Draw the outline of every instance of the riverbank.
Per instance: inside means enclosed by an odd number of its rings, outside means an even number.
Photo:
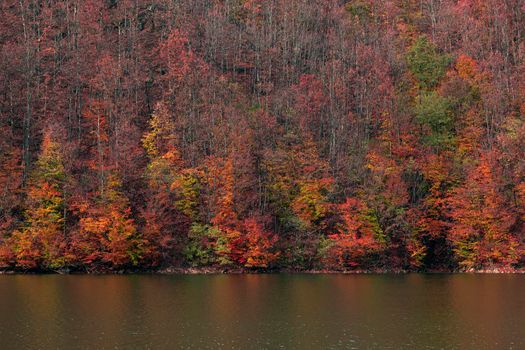
[[[411,271],[399,270],[355,270],[347,271],[325,270],[310,270],[288,269],[255,270],[247,269],[221,268],[182,268],[171,267],[159,269],[134,269],[112,270],[95,270],[91,271],[69,270],[65,269],[61,270],[17,270],[10,269],[4,270],[0,270],[0,275],[14,275],[18,274],[23,275],[65,274],[74,275],[119,275],[142,274],[165,275],[217,275],[221,274],[228,275],[259,274],[399,274],[408,273]]]
[[[314,269],[310,270],[292,269],[281,269],[257,270],[234,268],[208,267],[189,267],[185,268],[179,267],[169,267],[158,269],[133,269],[111,270],[97,270],[89,271],[64,269],[58,270],[24,270],[8,269],[0,270],[0,275],[43,275],[47,274],[90,275],[120,275],[141,274],[164,275],[209,275],[228,274],[232,275],[253,274],[359,274],[405,274],[412,273],[435,274],[525,274],[525,268],[503,268],[459,270],[413,270],[391,269],[333,270]]]

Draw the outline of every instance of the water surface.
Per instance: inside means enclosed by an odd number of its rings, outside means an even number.
[[[525,275],[412,275],[231,275],[195,276],[67,276],[53,275],[31,276],[0,276],[0,349],[342,349],[525,349]]]

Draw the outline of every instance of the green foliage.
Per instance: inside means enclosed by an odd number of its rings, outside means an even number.
[[[212,241],[215,237],[220,236],[220,230],[211,226],[194,223],[191,228],[188,234],[189,241],[184,249],[183,254],[185,259],[190,265],[194,267],[210,265],[214,263],[216,259],[215,258]]]
[[[359,0],[349,2],[345,5],[345,9],[354,16],[357,17],[361,20],[367,19],[370,15],[371,11],[369,5],[363,1]]]
[[[454,124],[453,116],[450,109],[450,104],[447,98],[441,96],[435,92],[429,92],[420,95],[415,109],[416,111],[416,119],[418,123],[428,128],[428,133],[423,140],[427,145],[434,147],[438,149],[442,149],[450,147],[453,142],[453,134],[452,132]]]
[[[330,250],[336,245],[336,242],[332,239],[326,236],[322,236],[319,240],[317,257],[319,261],[326,258],[329,254]]]
[[[475,237],[469,237],[464,240],[459,240],[455,242],[453,251],[460,266],[466,269],[478,268],[481,266],[477,266],[477,259],[479,255],[477,253],[479,242]]]
[[[445,73],[446,67],[451,61],[449,56],[440,54],[434,44],[429,41],[426,36],[420,36],[410,48],[406,56],[407,63],[410,70],[418,80],[421,88],[428,89],[436,86]]]
[[[367,223],[374,234],[373,237],[376,242],[381,245],[386,244],[387,238],[380,224],[378,215],[374,210],[368,209],[361,215],[360,220]]]
[[[232,265],[232,241],[239,237],[240,233],[234,230],[222,230],[215,226],[194,223],[191,228],[188,234],[189,241],[186,246],[183,252],[183,256],[188,263],[194,267],[201,266],[207,266],[217,264],[223,266]]]
[[[214,238],[214,244],[213,248],[216,256],[216,262],[223,266],[232,265],[232,260],[230,256],[232,252],[230,243],[231,239],[229,232],[224,232],[217,228],[213,228],[210,232],[210,237]]]
[[[198,219],[199,214],[199,210],[201,187],[200,179],[196,173],[187,171],[179,175],[173,183],[171,187],[177,191],[177,196],[178,198],[175,203],[175,207],[191,219],[195,221]]]
[[[156,108],[149,121],[149,129],[144,135],[142,139],[142,145],[150,160],[147,166],[145,174],[149,182],[150,186],[158,188],[168,186],[172,184],[176,177],[178,168],[181,162],[180,155],[175,145],[175,137],[173,134],[174,125],[170,117],[170,113],[165,104],[159,103]]]

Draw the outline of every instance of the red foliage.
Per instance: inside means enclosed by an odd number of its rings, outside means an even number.
[[[321,253],[328,253],[325,263],[336,269],[376,267],[422,269],[509,267],[524,265],[525,227],[525,123],[524,45],[525,11],[522,0],[402,1],[300,1],[296,0],[202,1],[185,0],[115,1],[26,1],[0,0],[0,266],[54,270],[58,268],[99,269],[210,263],[249,268],[291,267],[308,269],[318,267]],[[41,175],[41,159],[49,144],[48,129],[60,154],[60,180]],[[422,62],[426,72],[415,73]]]
[[[266,268],[276,261],[279,255],[279,253],[274,252],[275,247],[278,237],[274,234],[270,232],[264,231],[262,227],[253,217],[244,221],[244,225],[246,245],[246,251],[243,257],[245,266],[251,268]]]
[[[378,227],[365,204],[357,198],[347,198],[346,202],[339,206],[339,211],[343,222],[338,229],[337,233],[328,235],[328,246],[323,258],[325,266],[336,269],[345,269],[366,268],[371,261],[381,248],[381,244],[377,239],[381,234]]]

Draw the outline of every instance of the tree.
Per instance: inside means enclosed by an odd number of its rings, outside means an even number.
[[[190,229],[188,235],[188,241],[184,248],[183,253],[186,263],[194,267],[214,265],[217,261],[221,262],[225,260],[218,260],[222,257],[217,257],[215,254],[215,240],[221,235],[221,231],[217,228],[209,225],[194,223]]]
[[[423,139],[424,143],[439,150],[445,149],[450,147],[453,141],[453,136],[452,132],[453,128],[453,121],[451,113],[449,101],[445,98],[440,96],[435,92],[431,92],[429,93],[425,93],[419,97],[416,108],[416,119],[421,125],[427,129],[426,134]]]
[[[19,220],[21,219],[17,213],[21,211],[21,196],[23,192],[21,188],[23,169],[20,162],[21,156],[19,150],[10,144],[11,138],[5,129],[0,129],[0,169],[0,207],[0,267],[6,266],[6,267],[15,265],[16,258],[11,245],[12,240],[10,238],[12,233],[19,225]]]
[[[412,129],[404,130],[401,134],[396,131],[391,118],[384,118],[381,127],[379,136],[370,144],[365,165],[367,172],[366,177],[359,188],[359,196],[376,215],[380,226],[388,243],[387,255],[389,266],[399,268],[416,265],[413,260],[418,260],[421,254],[421,247],[414,236],[413,224],[410,219],[409,210],[411,201],[420,196],[419,179],[413,169],[414,158],[418,155],[417,142]]]
[[[326,228],[331,212],[330,195],[332,191],[333,179],[328,172],[328,164],[320,156],[316,145],[310,137],[302,142],[295,134],[287,134],[278,146],[275,151],[266,153],[263,165],[267,178],[266,182],[269,205],[272,209],[278,223],[278,229],[281,233],[282,239],[280,240],[284,247],[283,259],[288,260],[290,264],[303,268],[310,266],[315,262],[322,231]]]
[[[418,169],[424,180],[418,180],[423,184],[418,199],[414,198],[418,205],[411,214],[413,215],[416,235],[414,244],[420,247],[418,259],[414,259],[412,266],[419,268],[439,269],[443,270],[453,268],[454,264],[452,251],[448,238],[450,226],[449,204],[448,200],[449,192],[458,180],[453,168],[450,152],[443,152],[439,154],[424,154],[418,161]]]
[[[332,269],[339,269],[343,270],[361,268],[367,268],[378,262],[378,256],[385,241],[385,237],[373,212],[369,210],[363,202],[355,198],[347,198],[346,202],[338,206],[342,222],[338,225],[336,233],[329,234],[322,252],[322,260],[325,266]]]
[[[121,191],[121,183],[116,174],[111,174],[107,179],[102,192],[93,198],[93,202],[82,202],[77,204],[77,215],[79,219],[77,230],[72,238],[71,252],[75,258],[76,263],[89,269],[100,267],[118,268],[136,266],[141,259],[143,242],[137,231],[136,225],[132,215],[128,200]]]
[[[176,145],[175,127],[170,117],[169,112],[165,104],[159,103],[149,122],[150,130],[143,136],[143,146],[149,159],[145,174],[147,186],[146,195],[146,205],[143,211],[144,224],[143,229],[144,248],[143,255],[144,261],[155,266],[166,262],[172,263],[178,250],[182,250],[182,245],[192,220],[196,215],[194,206],[198,193],[191,192],[194,184],[188,183],[189,178],[181,175],[184,163]],[[182,185],[181,194],[174,190]],[[183,196],[190,197],[190,201],[185,200]]]
[[[409,49],[406,56],[407,63],[410,70],[418,80],[420,88],[425,89],[430,89],[436,86],[445,73],[445,70],[449,62],[449,58],[445,55],[440,54],[435,46],[425,35],[419,37]]]
[[[243,249],[243,243],[241,231],[241,223],[234,209],[234,187],[235,181],[233,163],[232,159],[214,158],[209,158],[206,165],[206,171],[208,190],[211,191],[209,199],[210,201],[212,217],[210,223],[216,228],[213,245],[215,253],[218,257],[218,261],[221,265],[244,264]]]
[[[498,167],[494,159],[495,155],[489,153],[482,155],[478,165],[469,171],[465,183],[453,191],[450,198],[451,214],[453,220],[449,237],[453,245],[455,254],[461,267],[468,270],[473,269],[501,267],[508,268],[519,261],[520,257],[519,243],[517,239],[510,231],[515,219],[510,211],[506,207],[498,186],[496,175]]]
[[[274,252],[274,246],[278,238],[275,234],[264,230],[260,224],[253,217],[244,221],[245,238],[246,242],[246,251],[244,255],[245,264],[244,265],[249,268],[267,268],[279,258],[279,253]]]
[[[66,176],[59,144],[52,137],[49,130],[44,136],[41,153],[37,162],[37,167],[32,174],[28,191],[28,207],[26,213],[27,218],[23,228],[14,232],[12,239],[12,243],[18,266],[25,268],[32,268],[53,269],[63,267],[68,263],[66,251],[68,241],[65,232],[65,214],[66,210],[64,189]]]
[[[322,221],[328,214],[330,207],[327,196],[331,188],[333,180],[329,178],[324,178],[317,180],[303,180],[298,181],[298,192],[291,204],[291,207],[294,213],[300,221],[301,225],[307,228],[317,227],[317,226],[322,225]]]
[[[472,268],[524,266],[525,228],[523,126],[525,100],[523,34],[525,11],[521,0],[387,0],[310,1],[300,0],[230,0],[226,1],[162,0],[73,0],[63,1],[1,0],[0,9],[0,265],[14,269],[19,257],[19,267],[41,269],[65,268],[99,270],[114,268],[156,268],[188,265],[246,268],[287,268],[308,269],[318,267],[320,250],[339,241],[340,253],[359,251],[359,268],[384,266],[393,269],[454,269],[459,260]],[[356,222],[377,224],[386,240],[376,252],[349,238],[342,214],[346,210],[357,213]],[[43,177],[41,161],[47,137],[58,146],[64,181]],[[497,154],[499,161],[489,160],[491,191],[474,174],[487,154]],[[354,209],[342,209],[347,197],[360,201]],[[476,200],[486,206],[496,201],[491,213],[475,207]],[[353,259],[341,258],[347,269]],[[495,243],[485,238],[497,232]],[[329,235],[343,235],[332,243]],[[502,257],[491,256],[490,250],[500,252]]]

